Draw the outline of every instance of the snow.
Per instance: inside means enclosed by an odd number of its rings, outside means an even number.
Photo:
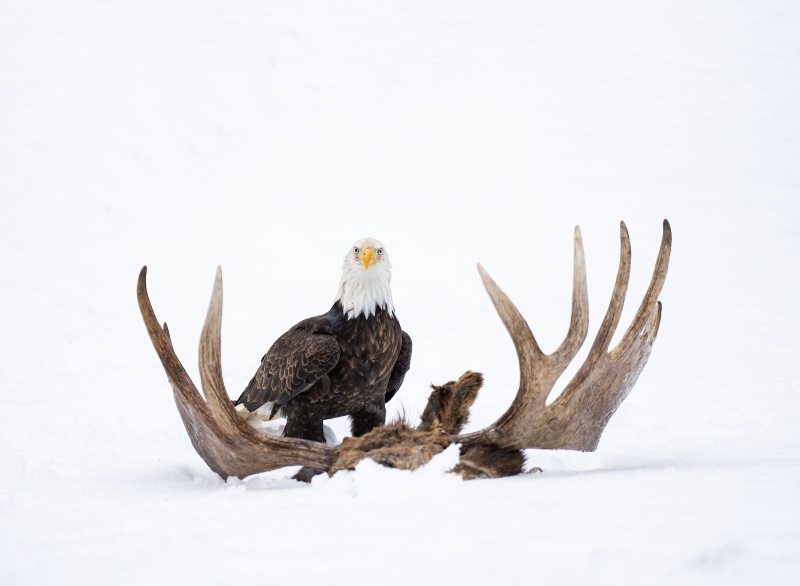
[[[798,253],[800,122],[800,7],[795,2],[451,2],[179,2],[6,1],[0,21],[0,466],[0,584],[436,583],[461,584],[795,584],[800,582],[800,370]],[[469,429],[491,423],[511,402],[519,378],[513,348],[482,287],[474,265],[480,261],[525,314],[545,352],[557,348],[569,325],[573,226],[581,225],[587,259],[592,337],[602,318],[616,274],[619,219],[627,221],[634,251],[631,286],[617,341],[647,287],[665,218],[675,235],[662,324],[650,362],[593,453],[529,451],[529,463],[544,472],[507,479],[465,482],[446,473],[451,452],[412,474],[363,463],[355,470],[300,486],[285,469],[226,484],[204,465],[188,441],[135,303],[135,280],[144,263],[156,315],[169,323],[177,353],[197,381],[196,347],[217,264],[224,270],[223,369],[231,396],[243,389],[270,343],[297,320],[326,311],[336,294],[341,256],[357,237],[379,237],[391,252],[396,313],[414,341],[413,365],[391,409],[415,416],[423,409],[429,386],[477,369],[486,377]],[[339,438],[347,434],[347,421],[329,422]],[[577,371],[589,342],[561,382]]]
[[[237,412],[249,425],[258,430],[269,435],[278,436],[282,436],[286,421],[285,418],[279,417],[271,418],[271,413],[275,403],[268,403],[263,405],[252,412],[248,411],[242,404],[236,407]],[[326,443],[333,445],[337,445],[341,443],[336,435],[335,431],[328,424],[323,424],[323,433]]]

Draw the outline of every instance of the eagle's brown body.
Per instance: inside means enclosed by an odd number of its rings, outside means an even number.
[[[367,318],[363,313],[349,319],[338,300],[326,314],[301,321],[278,339],[263,358],[260,367],[236,403],[252,411],[271,401],[287,420],[284,435],[324,442],[323,420],[348,415],[352,418],[352,435],[360,436],[385,422],[385,404],[398,390],[410,365],[411,339],[401,328],[398,319],[386,309],[379,308]]]

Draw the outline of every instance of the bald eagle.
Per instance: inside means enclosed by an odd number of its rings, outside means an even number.
[[[356,438],[385,423],[386,404],[398,391],[410,366],[412,345],[409,335],[402,330],[395,313],[390,286],[391,264],[385,247],[378,240],[367,238],[355,242],[344,259],[340,284],[333,306],[327,313],[301,321],[277,339],[263,358],[257,372],[236,402],[251,412],[272,403],[271,415],[286,416],[285,436],[324,442],[323,420],[349,415],[351,419],[351,432]]]

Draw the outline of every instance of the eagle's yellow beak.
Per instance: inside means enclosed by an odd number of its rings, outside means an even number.
[[[368,270],[371,263],[374,257],[374,251],[370,248],[365,248],[361,253],[361,260],[365,267],[365,270]]]

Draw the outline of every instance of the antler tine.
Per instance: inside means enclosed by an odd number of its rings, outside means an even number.
[[[168,376],[178,384],[182,394],[189,396],[193,392],[197,394],[197,390],[174,352],[165,322],[163,327],[159,324],[149,299],[146,284],[147,267],[145,265],[140,272],[137,283],[137,299],[149,336],[164,367]],[[202,401],[198,393],[197,398]]]
[[[236,413],[228,396],[223,382],[221,364],[221,326],[223,293],[221,267],[218,267],[207,314],[201,334],[199,349],[199,365],[201,384],[206,400],[216,421],[226,434],[235,434],[246,429],[253,430]]]
[[[636,336],[641,330],[649,316],[649,312],[658,299],[666,279],[671,252],[672,236],[670,223],[665,219],[663,223],[662,240],[650,284],[635,317],[618,345],[609,355],[611,360],[615,360],[618,355],[624,353],[633,342]]]
[[[606,352],[617,327],[623,308],[629,282],[631,262],[631,248],[629,236],[625,223],[620,221],[620,256],[618,272],[611,299],[606,314],[597,334],[589,355],[595,357]]]
[[[588,312],[588,294],[585,262],[585,258],[580,228],[576,225],[574,235],[574,260],[572,309],[570,325],[567,335],[558,349],[550,356],[555,363],[567,365],[575,356],[585,340],[588,330],[589,317]]]
[[[486,289],[499,315],[510,335],[517,351],[520,363],[533,367],[543,360],[545,356],[541,350],[527,322],[513,303],[491,277],[480,263],[477,267]]]

